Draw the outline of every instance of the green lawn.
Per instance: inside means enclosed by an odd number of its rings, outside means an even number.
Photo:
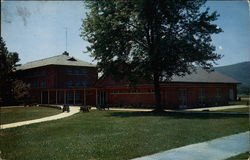
[[[249,113],[249,108],[247,107],[243,108],[241,108],[229,109],[217,110],[215,111],[228,112],[242,112]]]
[[[17,122],[22,121],[35,119],[40,118],[57,114],[63,112],[61,111],[53,108],[41,107],[14,107],[12,108],[0,108],[0,124],[4,124]]]
[[[248,130],[248,116],[228,115],[204,114],[167,113],[158,114],[150,112],[136,112],[114,111],[91,111],[88,113],[79,113],[69,117],[59,120],[19,127],[5,130],[1,130],[0,139],[0,149],[2,152],[2,158],[10,160],[14,159],[25,160],[51,159],[66,160],[70,159],[75,160],[91,159],[94,160],[124,160],[147,155],[166,150],[186,145],[205,141],[246,131]]]
[[[245,98],[249,98],[250,96],[250,95],[240,94],[236,96],[238,97]]]
[[[249,157],[249,152],[245,152],[247,153],[243,153],[239,155],[226,159],[227,160],[247,160]]]
[[[229,105],[247,105],[248,101],[249,100],[242,100],[240,101],[233,101],[229,102]]]

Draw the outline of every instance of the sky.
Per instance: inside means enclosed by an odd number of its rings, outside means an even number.
[[[67,51],[73,56],[91,63],[97,63],[86,53],[86,46],[90,45],[80,37],[82,20],[86,17],[86,10],[82,1],[77,1],[1,1],[1,35],[5,41],[9,51],[19,53],[20,61],[21,64],[32,61],[62,54],[66,49],[66,27],[67,29]],[[246,0],[236,1],[229,0],[229,1],[222,0],[220,1],[208,1],[205,7],[209,7],[211,11],[216,11],[221,15],[214,23],[224,30],[223,32],[212,37],[213,39],[212,43],[216,46],[216,52],[225,56],[218,61],[216,66],[221,66],[233,64],[245,61],[250,61],[250,8]]]

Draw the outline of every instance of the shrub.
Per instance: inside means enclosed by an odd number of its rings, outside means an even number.
[[[54,106],[50,105],[39,105],[37,106],[44,107],[53,108],[61,110],[63,108],[60,106],[56,106],[52,105]]]

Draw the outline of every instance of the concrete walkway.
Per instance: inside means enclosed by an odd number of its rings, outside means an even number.
[[[38,119],[25,121],[13,123],[0,125],[0,129],[4,129],[17,127],[19,126],[28,125],[30,124],[43,122],[48,121],[55,120],[63,118],[68,117],[79,112],[80,111],[79,107],[70,107],[70,111],[69,113],[65,112],[55,115],[51,116]]]
[[[236,155],[249,151],[249,132],[250,131],[242,133],[233,135],[220,138],[205,142],[189,145],[182,147],[173,149],[163,152],[147,156],[134,159],[132,160],[223,160]]]
[[[130,108],[109,108],[109,110],[116,111],[143,111],[148,112],[154,110],[152,109],[144,109]]]
[[[186,111],[200,111],[205,110],[214,111],[228,109],[244,108],[245,108],[249,107],[245,105],[232,105],[230,106],[222,106],[214,107],[200,108],[190,109],[186,109]]]
[[[190,109],[180,110],[173,110],[165,109],[165,111],[175,112],[196,111],[201,111],[205,110],[214,111],[228,109],[244,108],[245,108],[249,107],[245,105],[232,105],[230,106],[221,106],[215,107],[199,108]],[[113,107],[109,108],[109,110],[118,111],[151,111],[154,109],[147,109],[131,108],[111,108]],[[95,109],[94,107],[93,109]],[[203,111],[202,113],[204,113]]]
[[[194,114],[217,114],[232,115],[249,115],[249,113],[247,112],[230,112],[216,111],[191,111],[179,110],[181,111],[176,110],[176,112],[174,109],[173,111],[169,111],[169,112],[176,113],[185,113],[189,114],[187,113]]]
[[[13,108],[23,108],[25,106],[0,106],[0,109]]]
[[[178,110],[171,110],[165,109],[165,111],[175,113],[189,113],[206,114],[211,113],[216,114],[220,114],[237,115],[247,115],[250,113],[244,112],[228,112],[218,111],[216,110],[230,109],[241,108],[245,108],[249,106],[243,105],[234,105],[232,106],[223,106],[217,107],[201,108],[192,109]],[[116,111],[138,111],[149,112],[153,110],[154,109],[144,109],[128,108],[109,108],[109,110]],[[208,111],[202,111],[204,110],[210,110]],[[95,109],[97,108],[92,108]],[[212,111],[214,112],[209,112]]]

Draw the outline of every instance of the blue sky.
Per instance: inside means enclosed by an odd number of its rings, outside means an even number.
[[[1,34],[4,39],[9,50],[18,52],[21,60],[20,63],[24,63],[61,54],[62,52],[66,50],[65,39],[65,28],[68,27],[68,52],[73,56],[92,63],[93,58],[84,52],[88,43],[80,37],[80,28],[82,23],[81,19],[85,17],[86,10],[84,8],[83,2],[79,1],[6,1],[2,2],[1,15],[1,21],[2,32]],[[208,1],[206,6],[210,7],[211,11],[216,11],[221,15],[215,23],[219,25],[224,31],[223,33],[213,36],[213,43],[216,47],[218,53],[219,53],[225,56],[217,62],[219,66],[232,64],[250,60],[250,32],[249,7],[247,1]]]

